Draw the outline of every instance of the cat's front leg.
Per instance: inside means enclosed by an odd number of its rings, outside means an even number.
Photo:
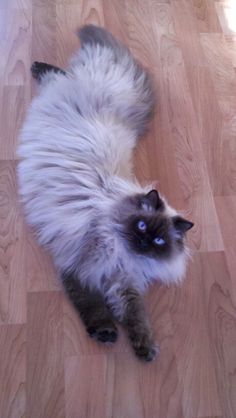
[[[121,288],[111,289],[111,290],[107,295],[107,301],[116,318],[120,321],[127,331],[132,346],[137,356],[146,361],[152,361],[159,353],[159,347],[154,343],[153,335],[146,312],[142,295],[136,290],[132,288],[127,288],[123,290]]]
[[[118,331],[112,313],[106,305],[103,295],[96,290],[91,290],[90,288],[81,285],[77,277],[72,274],[65,274],[62,276],[64,288],[71,302],[79,313],[82,320],[90,337],[104,343],[115,343],[118,336]]]

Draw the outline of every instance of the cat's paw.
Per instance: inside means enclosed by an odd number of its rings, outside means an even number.
[[[115,343],[118,337],[118,332],[116,327],[114,326],[116,325],[102,326],[102,325],[98,327],[91,327],[87,329],[87,331],[91,338],[95,339],[98,341],[105,343]]]
[[[136,356],[140,359],[145,361],[148,362],[153,361],[159,354],[160,350],[158,346],[152,345],[144,346],[146,345],[141,345],[138,347],[134,348]]]
[[[160,350],[159,348],[153,341],[149,334],[148,333],[142,335],[138,334],[130,335],[130,339],[132,344],[132,346],[137,357],[142,360],[149,362],[154,360],[159,354]]]

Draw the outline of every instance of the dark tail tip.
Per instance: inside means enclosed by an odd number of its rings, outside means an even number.
[[[82,47],[87,44],[94,45],[98,44],[104,47],[108,47],[113,48],[118,47],[119,43],[108,31],[101,27],[96,26],[91,24],[84,26],[78,30],[78,35],[81,42]]]

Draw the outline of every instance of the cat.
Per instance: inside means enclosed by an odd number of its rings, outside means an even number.
[[[128,49],[103,28],[87,24],[78,31],[81,47],[73,57],[66,71],[46,63],[35,62],[31,67],[32,75],[39,83],[39,94],[34,99],[21,132],[18,153],[20,160],[18,168],[19,190],[27,221],[35,230],[39,243],[50,251],[68,297],[78,311],[89,335],[103,343],[115,343],[118,335],[116,320],[125,327],[136,355],[147,362],[153,360],[159,352],[144,308],[143,295],[148,286],[157,280],[168,284],[180,282],[185,273],[188,256],[184,235],[194,224],[180,216],[152,186],[141,186],[133,175],[132,164],[132,153],[139,139],[145,132],[153,114],[156,100],[151,77],[133,57]]]

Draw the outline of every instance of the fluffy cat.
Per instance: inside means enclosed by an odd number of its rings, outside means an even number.
[[[47,247],[51,253],[65,289],[70,299],[79,312],[90,336],[102,342],[115,342],[117,338],[116,320],[123,324],[127,331],[136,355],[148,361],[153,360],[159,350],[154,343],[150,326],[144,308],[142,295],[149,284],[156,280],[166,283],[179,282],[184,275],[188,253],[185,244],[185,232],[194,225],[183,218],[150,186],[142,187],[132,175],[132,154],[139,138],[145,131],[154,109],[155,97],[150,76],[134,59],[128,49],[104,29],[88,24],[79,30],[81,48],[72,59],[66,71],[44,63],[34,63],[31,69],[40,86],[39,94],[33,101],[21,133],[18,154],[21,160],[18,167],[19,187],[28,223],[34,227],[40,244]]]

